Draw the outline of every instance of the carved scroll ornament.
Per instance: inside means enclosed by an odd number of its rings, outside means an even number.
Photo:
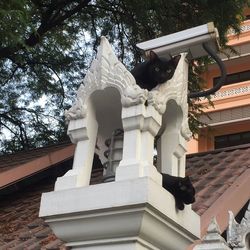
[[[188,69],[187,65],[185,61],[187,53],[182,53],[181,58],[175,71],[173,78],[163,84],[158,85],[153,90],[149,92],[148,103],[154,106],[157,111],[162,115],[166,109],[166,105],[169,100],[174,100],[179,107],[180,105],[183,115],[183,120],[181,128],[181,134],[186,140],[190,139],[192,134],[189,128],[188,121],[188,111],[187,96],[188,74]]]

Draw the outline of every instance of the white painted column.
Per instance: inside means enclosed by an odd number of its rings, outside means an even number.
[[[121,162],[116,170],[116,176],[115,180],[118,181],[137,178],[147,176],[154,179],[160,186],[162,181],[160,173],[158,173],[156,168],[153,165],[154,143],[154,138],[158,131],[160,127],[161,123],[161,116],[152,106],[148,107],[143,104],[127,107],[123,107],[122,112],[122,117],[124,133],[123,152],[123,157]]]
[[[184,138],[180,135],[180,133],[172,131],[169,132],[165,131],[168,133],[164,133],[159,140],[159,147],[158,147],[160,154],[159,160],[161,165],[161,172],[166,173],[171,175],[184,177],[185,175],[185,168],[186,146],[186,142]]]
[[[161,172],[176,176],[185,177],[187,142],[191,135],[188,125],[188,105],[187,101],[188,69],[188,63],[185,58],[187,56],[183,53],[176,70],[174,76],[167,84],[159,85],[157,94],[154,90],[152,94],[155,100],[159,99],[158,103],[159,109],[162,108],[162,125],[160,133],[160,138],[157,143],[157,150],[158,154],[157,165]]]
[[[153,165],[154,149],[154,143],[155,137],[157,134],[159,130],[161,125],[162,117],[159,113],[153,106],[149,105],[147,108],[147,117],[145,118],[144,125],[142,132],[142,142],[141,159],[144,163],[143,167],[144,171],[144,175],[153,178],[158,184],[162,185],[162,181],[161,174],[159,178],[159,173],[155,166]]]
[[[95,148],[98,126],[97,122],[95,118],[95,112],[90,102],[88,108],[88,112],[84,118],[75,120],[70,120],[68,128],[68,134],[71,140],[76,146],[74,156],[74,160],[72,170],[69,170],[64,176],[57,178],[55,185],[55,190],[59,190],[66,189],[83,186],[88,186],[90,182],[94,152]]]

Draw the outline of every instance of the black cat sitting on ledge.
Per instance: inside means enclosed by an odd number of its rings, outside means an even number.
[[[185,205],[183,204],[190,204],[195,202],[195,190],[189,178],[190,177],[177,177],[162,173],[162,186],[174,196],[176,205],[176,209],[183,210]],[[104,169],[103,165],[100,160],[98,155],[95,152],[93,162],[93,168],[95,169],[100,168]]]
[[[195,190],[188,176],[183,178],[181,177],[177,177],[162,173],[163,180],[162,183],[163,187],[167,190],[174,196],[177,209],[182,210],[184,209],[184,204],[191,204],[195,202]]]
[[[161,84],[172,78],[181,56],[180,55],[173,57],[169,60],[163,58],[159,58],[155,52],[151,51],[150,50],[150,55],[149,60],[147,60],[135,66],[135,67],[131,72],[134,77],[136,81],[137,85],[144,89],[151,90],[159,84]]]

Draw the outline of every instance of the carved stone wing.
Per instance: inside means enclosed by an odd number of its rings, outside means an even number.
[[[188,121],[188,110],[187,99],[188,77],[188,67],[185,61],[187,53],[182,53],[178,64],[173,77],[168,81],[166,83],[156,86],[153,90],[149,92],[148,103],[154,106],[159,113],[163,114],[166,109],[166,105],[169,100],[174,100],[179,107],[180,105],[183,115],[183,120],[181,128],[181,133],[183,137],[187,140],[189,140],[192,134],[189,128]]]

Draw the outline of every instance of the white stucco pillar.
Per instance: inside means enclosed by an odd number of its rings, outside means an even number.
[[[162,116],[162,124],[158,136],[159,138],[157,142],[157,166],[160,171],[171,175],[185,177],[187,143],[191,137],[191,133],[188,124],[188,108],[187,97],[188,75],[188,63],[186,59],[186,53],[182,54],[182,55],[175,72],[174,77],[165,84],[159,85],[149,93],[149,105],[153,105],[158,110]]]
[[[155,181],[161,186],[162,180],[161,175],[153,164],[154,148],[154,138],[158,132],[161,124],[161,115],[152,106],[148,107],[143,104],[133,105],[135,106],[125,107],[122,110],[122,117],[124,133],[123,154],[122,160],[119,165],[116,171],[116,181],[137,178],[147,176],[151,178]]]
[[[88,106],[88,111],[84,117],[69,121],[68,130],[68,134],[70,138],[72,143],[76,144],[73,165],[72,170],[70,170],[62,177],[57,178],[55,185],[55,190],[59,190],[72,188],[81,186],[85,186],[89,185],[91,175],[93,158],[95,149],[97,132],[98,126],[92,104],[89,101]]]

